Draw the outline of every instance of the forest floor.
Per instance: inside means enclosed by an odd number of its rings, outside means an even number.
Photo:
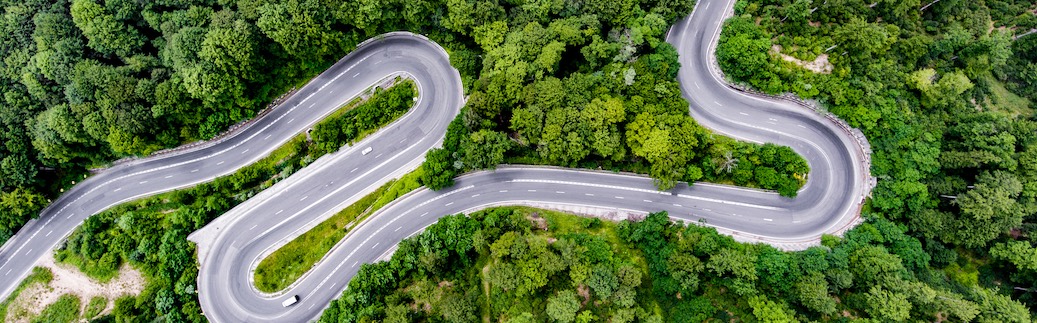
[[[114,299],[124,295],[135,295],[140,293],[145,283],[143,276],[139,271],[127,265],[121,268],[115,278],[110,281],[102,283],[93,280],[71,265],[55,263],[52,252],[45,257],[40,259],[37,265],[50,270],[54,278],[48,283],[36,283],[26,287],[9,305],[4,322],[28,322],[41,313],[46,306],[57,301],[59,297],[65,294],[74,295],[80,299],[80,313],[84,313],[89,301],[95,297],[104,297],[107,301],[105,308],[97,316],[109,313],[114,307]]]

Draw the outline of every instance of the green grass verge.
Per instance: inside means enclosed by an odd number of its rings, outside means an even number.
[[[11,303],[19,296],[22,291],[32,285],[37,283],[47,285],[53,280],[53,274],[49,269],[41,267],[34,267],[32,271],[7,298],[0,305],[0,320],[6,320]]]
[[[258,289],[265,292],[274,292],[284,289],[300,277],[327,253],[338,241],[344,237],[353,223],[361,221],[361,218],[392,184],[390,182],[324,221],[274,252],[262,260],[255,271],[255,284]]]
[[[80,300],[78,297],[71,294],[64,294],[55,302],[49,305],[36,317],[30,321],[34,323],[41,322],[52,323],[69,323],[75,321],[79,318],[80,310]]]
[[[275,292],[287,288],[309,270],[358,224],[365,220],[368,216],[395,199],[422,186],[418,180],[423,172],[420,168],[396,180],[392,180],[288,243],[272,253],[261,261],[254,274],[255,285],[260,290],[266,292]]]
[[[420,179],[424,171],[422,167],[419,168],[407,174],[395,181],[391,185],[372,206],[372,212],[377,210],[401,196],[421,187]]]

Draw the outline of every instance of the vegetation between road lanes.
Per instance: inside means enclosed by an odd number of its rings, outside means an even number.
[[[55,253],[56,260],[75,265],[90,277],[103,281],[113,278],[121,262],[128,262],[143,273],[148,283],[143,292],[134,297],[120,298],[108,318],[117,321],[143,320],[161,316],[172,321],[204,321],[198,304],[196,283],[198,271],[194,245],[186,240],[187,235],[233,207],[304,167],[328,151],[330,143],[346,144],[402,115],[414,102],[415,90],[411,81],[404,81],[384,91],[378,91],[365,101],[352,103],[345,106],[348,111],[322,121],[320,134],[307,141],[306,134],[300,134],[262,159],[233,173],[193,187],[162,194],[117,206],[88,218]],[[340,126],[348,120],[350,127]]]
[[[254,274],[255,285],[261,291],[270,293],[280,291],[288,287],[309,270],[352,230],[369,216],[394,199],[421,186],[417,179],[421,176],[422,169],[420,168],[396,180],[392,180],[294,239],[261,260]]]

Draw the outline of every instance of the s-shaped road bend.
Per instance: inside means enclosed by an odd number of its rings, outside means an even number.
[[[656,191],[650,179],[639,176],[552,168],[508,167],[463,175],[452,188],[439,191],[419,190],[389,204],[347,235],[319,263],[281,295],[299,295],[300,303],[288,308],[280,307],[284,297],[259,293],[251,282],[252,272],[262,257],[347,204],[358,199],[389,179],[416,167],[426,151],[440,142],[448,124],[463,103],[460,78],[440,46],[410,33],[381,37],[355,50],[248,128],[222,142],[173,156],[160,157],[114,168],[88,179],[60,198],[0,249],[0,295],[5,297],[29,271],[34,263],[88,216],[125,201],[206,181],[252,163],[387,75],[402,73],[417,81],[420,99],[407,115],[356,145],[325,157],[232,210],[200,231],[211,237],[200,243],[199,295],[205,316],[216,322],[298,322],[316,318],[329,301],[339,295],[362,264],[382,258],[401,240],[434,223],[440,216],[497,205],[534,203],[643,212],[668,211],[673,218],[703,222],[744,241],[761,241],[797,250],[816,243],[823,233],[840,233],[858,221],[859,204],[869,188],[866,159],[859,143],[837,123],[793,103],[744,95],[726,86],[710,63],[722,21],[731,9],[732,0],[702,0],[690,16],[674,25],[667,40],[677,48],[682,65],[678,77],[694,118],[704,126],[738,139],[787,145],[806,158],[811,168],[809,180],[794,200],[769,192],[701,183],[664,192]],[[359,153],[365,147],[375,148],[369,155]]]

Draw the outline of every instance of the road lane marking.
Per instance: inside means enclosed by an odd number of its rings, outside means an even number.
[[[254,225],[248,230],[251,231],[257,227],[259,225],[257,224],[255,225]]]
[[[358,261],[354,262],[354,264],[350,267],[356,267],[356,266],[358,263]]]
[[[430,212],[426,212],[422,214],[418,217],[423,217],[429,213]]]
[[[684,207],[680,204],[678,204],[674,203],[673,205],[677,207]]]
[[[279,211],[274,214],[277,215],[283,212],[284,210],[282,209],[280,210]]]
[[[507,190],[501,190],[498,192],[503,193],[505,193],[509,191]]]
[[[647,203],[652,203],[652,201],[650,200],[644,199],[646,200],[642,200]]]
[[[470,197],[473,198],[480,196],[482,194],[475,194]]]
[[[273,135],[271,134],[269,134],[263,138],[263,140],[267,140],[268,139]]]
[[[199,171],[199,169],[195,169],[190,171],[192,173],[194,173]]]
[[[140,184],[145,184],[149,181],[142,181],[140,182],[138,183]]]
[[[13,269],[9,269],[7,273],[4,275],[6,276],[10,274]]]
[[[308,195],[303,197],[300,199],[300,202],[303,201],[308,198]]]
[[[454,202],[450,202],[446,204],[445,205],[445,206],[449,206],[453,204],[454,204]]]
[[[33,249],[29,249],[25,254],[25,255],[29,255]]]
[[[526,190],[529,192],[536,192],[536,190]]]
[[[372,249],[375,249],[380,243],[381,242],[376,242],[376,243],[373,247],[372,245]]]
[[[719,106],[723,106],[721,103],[715,100],[714,99],[714,103],[718,105]]]
[[[555,193],[559,194],[563,194],[566,192],[560,191],[555,191]]]
[[[355,171],[359,168],[354,168],[354,169],[349,172],[351,173],[355,172]]]
[[[595,195],[590,193],[586,193],[583,195],[590,196],[595,196]]]
[[[747,203],[731,201],[715,199],[682,194],[679,194],[678,197],[698,200],[705,201],[722,204],[734,205],[753,208],[769,210],[782,210],[782,208],[769,206],[759,205]]]
[[[221,161],[216,164],[217,165],[221,165],[225,163],[225,161]]]
[[[624,197],[619,196],[615,196],[616,199],[624,199]]]
[[[799,124],[801,125],[797,125],[798,127],[806,129],[807,127],[806,126]]]
[[[763,219],[764,221],[773,222],[773,219],[766,218]]]
[[[382,156],[382,154],[379,154],[375,156],[376,159]]]
[[[744,112],[739,112],[739,114],[743,115],[748,116],[748,114]]]
[[[171,178],[174,176],[172,175],[168,175],[163,178],[169,179],[167,178]]]
[[[70,214],[70,215],[65,218],[67,219],[71,219],[71,217],[75,214]]]
[[[287,123],[290,123],[288,124],[292,123],[293,120],[294,122],[295,118],[290,119]]]
[[[398,232],[401,228],[402,230],[402,226],[400,227],[399,227],[395,230],[394,231],[394,232]]]
[[[117,188],[113,190],[113,192],[117,192],[121,190],[122,190],[121,186],[120,188]]]
[[[52,230],[48,232],[45,236],[46,237],[53,233],[53,230]]]
[[[246,149],[240,154],[244,154],[248,152],[249,150],[250,149]]]

